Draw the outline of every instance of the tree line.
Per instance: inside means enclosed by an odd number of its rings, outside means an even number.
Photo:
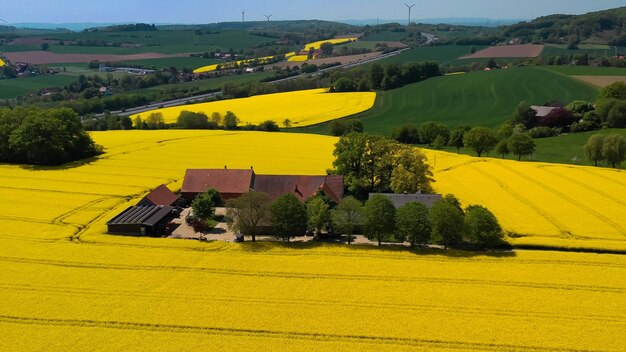
[[[411,247],[426,246],[433,244],[442,245],[446,248],[465,248],[486,249],[506,246],[503,237],[503,231],[497,219],[487,208],[473,204],[463,209],[454,195],[447,195],[433,205],[430,209],[418,202],[410,202],[396,209],[389,198],[381,195],[374,195],[363,203],[350,195],[337,203],[322,193],[302,202],[293,193],[287,193],[273,201],[265,192],[250,191],[237,198],[225,202],[227,219],[230,229],[256,240],[257,236],[270,234],[286,242],[292,238],[310,233],[318,240],[344,235],[347,243],[351,244],[356,234],[364,234],[369,240],[378,242],[379,247],[383,242],[410,243]],[[215,215],[215,207],[223,203],[218,191],[211,189],[197,197],[192,203],[193,214],[200,221],[210,221]]]

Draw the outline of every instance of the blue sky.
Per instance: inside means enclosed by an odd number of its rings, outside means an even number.
[[[250,20],[264,20],[263,14],[274,14],[274,20],[297,19],[322,19],[327,20],[372,19],[379,17],[385,19],[406,19],[406,9],[403,1],[389,0],[384,1],[376,0],[239,0],[101,0],[31,0],[27,2],[3,0],[0,3],[0,18],[10,23],[27,22],[65,23],[88,22],[92,23],[117,22],[182,23],[206,23],[239,20],[241,16],[241,10],[246,8],[246,18]],[[413,10],[412,18],[448,18],[452,17],[505,19],[518,18],[531,18],[554,13],[578,14],[598,10],[626,6],[626,0],[430,0],[410,0],[417,4]]]

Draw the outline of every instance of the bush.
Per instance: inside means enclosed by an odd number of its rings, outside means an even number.
[[[275,122],[271,120],[268,120],[263,122],[256,126],[256,130],[261,131],[271,132],[275,132],[279,131],[279,127],[276,122]]]
[[[353,132],[361,133],[364,131],[362,122],[358,120],[333,120],[329,125],[329,131],[332,136],[336,136],[338,137],[346,135]]]
[[[199,194],[193,201],[191,205],[192,205],[193,212],[195,217],[203,221],[210,219],[214,216],[215,212],[215,207],[216,205],[213,200],[213,195],[208,192]]]
[[[392,138],[400,143],[407,144],[417,144],[420,142],[418,129],[413,125],[409,124],[395,129],[392,134]]]
[[[185,129],[207,129],[209,126],[209,120],[207,115],[203,113],[199,113],[188,111],[181,111],[177,120],[177,125]],[[215,129],[218,126],[214,126]]]
[[[548,127],[542,126],[540,127],[536,127],[529,130],[531,137],[536,139],[543,138],[553,137],[558,135],[558,134],[557,130]]]

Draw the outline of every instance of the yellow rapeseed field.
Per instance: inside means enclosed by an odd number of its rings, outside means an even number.
[[[2,351],[116,351],[127,350],[174,351],[574,351],[623,351],[626,329],[626,256],[518,250],[510,253],[432,252],[341,245],[205,242],[104,235],[106,221],[162,182],[177,191],[186,168],[250,168],[260,173],[293,174],[322,174],[331,167],[333,146],[337,139],[325,136],[255,132],[158,130],[94,132],[93,138],[107,149],[105,155],[87,163],[49,169],[0,165],[0,321]],[[602,211],[617,227],[622,219],[613,215],[623,207],[624,174],[615,170],[473,158],[440,152],[427,152],[436,172],[438,190],[457,193],[464,202],[487,204],[510,230],[528,225],[528,239],[585,241],[586,221],[601,227],[591,210]],[[555,221],[578,237],[551,230]],[[625,243],[609,232],[612,240],[601,245]],[[573,212],[579,223],[571,223],[565,212]],[[533,222],[537,224],[538,237],[531,236]],[[591,237],[605,241],[595,232]]]
[[[322,44],[325,43],[331,43],[335,45],[342,44],[358,40],[358,38],[354,37],[352,38],[336,38],[324,40],[319,41],[306,44],[303,50],[310,50],[311,47],[315,50],[319,50]]]
[[[301,127],[320,123],[366,111],[372,107],[375,101],[376,92],[329,93],[324,89],[308,90],[255,96],[247,98],[235,99],[160,109],[153,111],[162,113],[166,123],[175,123],[181,111],[185,110],[204,113],[210,116],[214,112],[218,112],[223,115],[228,111],[232,111],[240,118],[242,126],[248,123],[255,124],[271,119],[280,125],[286,119],[290,119],[294,127]],[[133,120],[138,116],[145,119],[151,112],[132,115]]]
[[[303,62],[308,60],[308,55],[295,55],[290,57],[289,57],[287,61],[290,62]]]
[[[274,56],[268,56],[264,57],[259,57],[261,58],[242,60],[236,61],[236,64],[238,67],[242,65],[247,65],[255,61],[261,64],[265,64],[271,62],[272,59],[274,59]],[[220,64],[215,64],[204,66],[194,70],[193,73],[202,73],[211,72],[216,70],[220,67],[229,66],[234,64],[227,62]]]
[[[0,58],[0,67],[2,67],[6,65],[2,58]]]

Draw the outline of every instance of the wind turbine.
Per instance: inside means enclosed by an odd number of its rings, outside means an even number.
[[[245,31],[245,10],[243,10],[241,11],[242,15],[242,30]]]
[[[405,3],[405,5],[408,9],[408,26],[410,26],[411,20],[411,10],[415,5],[416,4],[409,5]]]
[[[272,14],[268,15],[263,15],[267,18],[267,22],[270,22],[270,18],[274,15]]]

